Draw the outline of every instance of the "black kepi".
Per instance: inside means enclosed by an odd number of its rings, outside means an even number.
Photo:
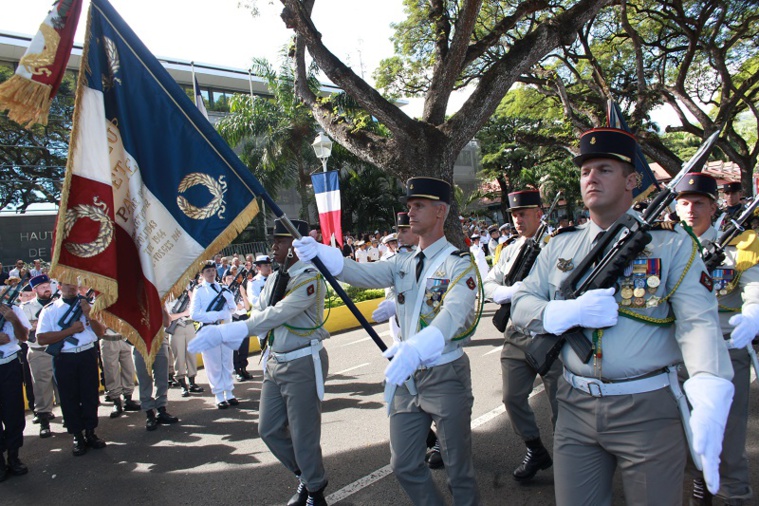
[[[634,164],[635,155],[635,151],[637,143],[635,137],[630,133],[623,130],[612,128],[597,128],[584,132],[580,139],[580,154],[573,159],[574,164],[581,167],[583,162],[590,159],[601,158],[609,158],[619,160],[627,163]]]
[[[540,192],[536,190],[527,190],[523,191],[513,192],[508,194],[509,210],[510,212],[518,209],[529,208],[539,208],[541,205],[541,199]]]
[[[292,237],[292,235],[286,227],[281,219],[277,219],[275,222],[274,233],[274,237]],[[297,230],[302,236],[307,236],[309,232],[309,226],[307,222],[302,220],[292,219],[294,220],[290,220]]]
[[[441,179],[426,177],[414,177],[407,180],[406,186],[407,188],[406,199],[419,198],[440,201],[450,205],[451,195],[451,187],[449,183]]]
[[[692,193],[706,195],[715,201],[717,198],[717,183],[715,178],[711,175],[699,172],[693,172],[685,175],[676,186],[675,190],[679,196],[688,193]]]

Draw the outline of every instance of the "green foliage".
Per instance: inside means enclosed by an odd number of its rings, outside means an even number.
[[[36,203],[57,203],[60,199],[61,183],[64,177],[73,112],[76,80],[73,74],[67,73],[50,108],[48,126],[36,125],[27,130],[9,119],[4,111],[0,116],[0,197],[0,209],[13,206],[23,211],[30,205]],[[0,83],[12,76],[13,71],[9,68],[0,64]]]
[[[385,294],[383,289],[364,289],[345,284],[341,284],[351,300],[356,303],[379,298],[384,298]],[[327,286],[327,294],[325,302],[325,308],[331,308],[343,306],[345,305],[344,301],[338,296],[330,286]]]
[[[341,173],[340,179],[342,210],[342,228],[344,233],[351,232],[355,234],[377,230],[388,230],[393,228],[395,224],[395,214],[403,209],[400,198],[403,194],[402,187],[396,179],[371,165],[366,164],[357,168],[348,168]]]

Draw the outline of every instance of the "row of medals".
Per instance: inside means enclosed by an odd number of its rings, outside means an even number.
[[[641,308],[646,307],[654,307],[658,305],[660,298],[654,295],[656,292],[661,282],[659,277],[655,275],[651,275],[646,277],[636,276],[634,278],[628,277],[623,278],[620,290],[621,299],[620,304],[625,306]],[[647,292],[652,295],[646,299],[645,296]]]

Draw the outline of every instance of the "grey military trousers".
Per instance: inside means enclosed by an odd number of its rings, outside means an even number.
[[[453,495],[454,504],[458,506],[479,504],[479,497],[472,457],[471,418],[473,399],[469,358],[465,355],[448,364],[417,371],[413,376],[418,395],[411,395],[405,385],[397,388],[390,408],[390,427],[391,467],[404,490],[415,505],[438,505],[445,504],[432,478],[430,470],[424,461],[426,450],[426,437],[434,420],[450,489]]]
[[[30,346],[27,352],[27,360],[31,370],[35,403],[34,408],[34,413],[51,413],[53,409],[55,392],[56,388],[54,383],[53,370],[53,357],[43,350],[36,349]]]
[[[269,356],[261,390],[259,412],[259,435],[275,457],[289,470],[299,477],[309,491],[317,491],[327,484],[327,476],[323,464],[320,442],[321,432],[321,403],[317,394],[314,364],[311,354],[288,362],[279,363],[273,356]],[[329,365],[327,350],[322,348],[319,353],[321,361],[323,380],[327,377]]]
[[[558,395],[559,413],[554,435],[554,475],[556,502],[557,506],[595,505],[601,506],[612,505],[613,475],[618,468],[622,479],[625,505],[679,505],[682,501],[682,487],[686,462],[687,444],[675,399],[669,388],[639,394],[594,397],[571,387],[563,377],[559,381]]]
[[[525,441],[533,440],[540,437],[540,432],[532,409],[529,404],[529,396],[532,390],[538,372],[528,364],[522,351],[516,348],[513,344],[506,342],[501,353],[501,361],[503,396],[503,401],[515,434]],[[556,398],[558,379],[562,373],[562,364],[560,360],[556,360],[546,375],[541,377],[552,411],[552,427],[555,427],[558,413],[558,403]]]
[[[165,338],[156,354],[153,363],[152,371],[148,371],[144,360],[141,354],[134,347],[133,352],[134,363],[138,380],[141,409],[144,411],[153,410],[167,406],[168,402],[167,394],[168,390],[169,360],[169,345]]]

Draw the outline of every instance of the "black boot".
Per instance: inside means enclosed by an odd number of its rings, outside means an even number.
[[[146,431],[153,431],[157,429],[158,422],[156,418],[154,410],[149,410],[145,412],[147,417],[146,422]]]
[[[524,482],[531,480],[539,470],[543,470],[552,466],[552,458],[541,442],[540,437],[526,442],[527,448],[527,452],[521,465],[513,471],[513,476],[517,481]]]
[[[121,416],[123,413],[123,409],[122,404],[120,399],[115,399],[113,403],[114,405],[113,409],[109,416],[113,419],[113,418],[117,418]]]
[[[189,386],[189,391],[193,393],[199,393],[204,392],[204,389],[195,383],[195,378],[196,377],[192,376],[187,378],[189,378],[190,388]]]
[[[167,412],[165,407],[157,407],[158,414],[156,418],[158,424],[173,424],[178,422],[179,420],[177,417],[173,416]]]
[[[52,433],[50,427],[50,423],[48,419],[45,418],[40,420],[40,430],[39,434],[40,438],[48,438],[52,436]]]
[[[188,397],[190,396],[190,392],[185,378],[181,378],[177,380],[181,388],[181,396],[184,397]]]
[[[101,449],[106,447],[106,442],[98,437],[95,433],[94,429],[89,429],[85,431],[85,439],[88,446],[94,449]]]
[[[705,481],[701,478],[695,478],[693,481],[692,493],[689,502],[689,506],[711,506],[713,496],[706,487]]]
[[[129,411],[136,412],[141,410],[140,404],[136,402],[131,399],[131,394],[127,395],[124,395],[124,401],[123,410],[129,412]]]
[[[430,469],[436,469],[443,468],[444,464],[440,450],[440,446],[438,438],[436,439],[434,444],[428,451],[425,457],[425,461]]]
[[[84,437],[81,432],[74,435],[74,438],[72,452],[74,456],[81,456],[87,453],[87,443]]]
[[[19,449],[13,450],[8,450],[8,460],[7,471],[9,475],[19,476],[27,474],[28,470],[27,466],[23,464],[18,457]]]
[[[315,492],[308,492],[308,497],[306,502],[306,506],[327,506],[327,502],[324,496],[324,491],[327,485],[325,484],[322,488]]]
[[[175,379],[174,374],[169,374],[168,379],[168,385],[171,389],[180,385],[180,383]]]
[[[305,485],[299,481],[298,487],[295,494],[288,500],[287,506],[305,506],[308,499],[308,492]]]

